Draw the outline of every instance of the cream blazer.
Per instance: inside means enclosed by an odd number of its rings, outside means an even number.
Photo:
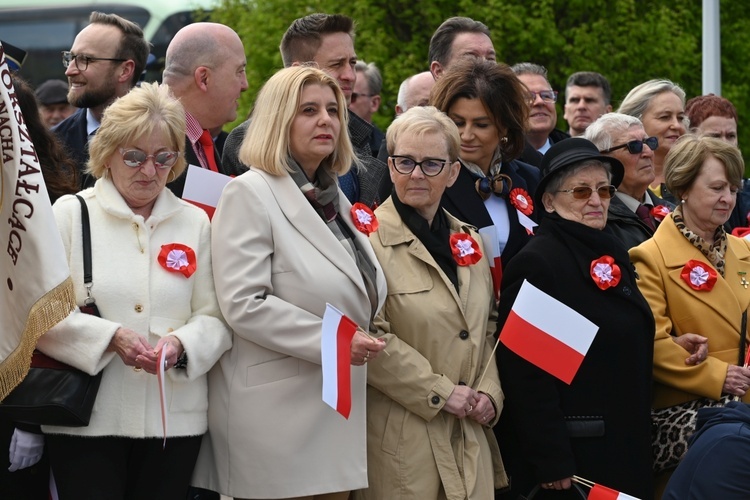
[[[322,401],[321,326],[326,303],[330,303],[366,329],[373,314],[358,266],[309,203],[290,176],[277,177],[252,168],[226,185],[213,220],[212,234],[213,264],[219,305],[234,333],[232,349],[226,353],[210,374],[209,435],[202,448],[194,483],[237,498],[289,498],[367,487],[366,450],[366,367],[352,367],[352,410],[348,421]],[[355,229],[350,217],[350,204],[339,190],[340,215],[377,269],[378,309],[382,306],[386,293],[385,279],[366,236]]]

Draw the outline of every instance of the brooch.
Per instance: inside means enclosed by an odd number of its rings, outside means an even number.
[[[590,274],[595,283],[601,290],[605,290],[618,284],[621,278],[621,271],[619,267],[611,256],[605,255],[592,261],[590,268]]]
[[[189,278],[197,269],[195,252],[189,247],[185,245],[177,243],[162,245],[161,250],[157,258],[160,265],[169,272],[178,272]]]
[[[459,266],[464,266],[473,265],[481,259],[482,255],[477,242],[469,235],[465,233],[455,233],[450,235],[450,246],[454,259]]]
[[[711,266],[703,262],[696,260],[689,260],[683,268],[680,275],[683,280],[693,289],[699,291],[710,291],[714,286],[717,280],[717,273]]]
[[[378,221],[373,211],[363,203],[357,202],[352,206],[351,211],[352,218],[355,226],[358,230],[366,235],[368,235],[377,230],[379,225]]]

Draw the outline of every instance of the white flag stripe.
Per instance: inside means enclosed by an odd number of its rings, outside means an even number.
[[[323,317],[322,327],[321,350],[321,360],[323,375],[323,379],[322,400],[334,409],[337,409],[338,399],[338,387],[337,350],[337,333],[339,324],[343,315],[340,311],[330,304],[326,304],[326,310]]]
[[[494,258],[502,256],[499,250],[499,245],[496,228],[492,225],[481,228],[478,231],[482,239],[485,255],[488,259],[492,268],[494,265]]]
[[[525,280],[512,307],[513,311],[520,317],[537,328],[556,338],[584,356],[587,352],[598,330],[596,325],[569,307],[551,297]]]
[[[183,199],[189,200],[213,207],[216,207],[219,199],[225,186],[232,179],[229,176],[193,165],[189,165],[185,181],[185,185],[183,191]]]

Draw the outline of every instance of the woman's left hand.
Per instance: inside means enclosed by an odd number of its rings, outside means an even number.
[[[482,425],[486,425],[494,419],[496,412],[493,404],[489,397],[485,394],[480,392],[478,395],[478,401],[474,408],[467,416]]]
[[[158,360],[161,349],[166,349],[165,366],[165,371],[174,366],[184,349],[179,339],[173,335],[169,335],[161,338],[153,350],[138,356],[136,360],[145,371],[151,374],[156,374]]]

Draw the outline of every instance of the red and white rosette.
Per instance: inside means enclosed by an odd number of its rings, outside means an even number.
[[[373,211],[363,203],[357,202],[352,205],[351,212],[352,218],[355,226],[358,230],[366,235],[370,234],[378,229],[379,223]]]
[[[511,204],[517,211],[519,221],[526,230],[528,234],[533,235],[533,230],[537,225],[530,217],[534,209],[533,200],[527,191],[522,188],[514,188],[509,194],[509,200]]]
[[[160,265],[169,272],[177,272],[182,274],[188,279],[196,270],[197,266],[195,252],[188,246],[179,243],[163,244],[157,259]]]
[[[476,240],[473,239],[469,234],[463,233],[455,233],[450,235],[450,245],[453,256],[459,266],[464,266],[473,265],[481,259],[482,253]]]
[[[650,211],[650,215],[657,221],[661,222],[670,212],[669,208],[664,205],[658,205],[653,207]]]
[[[717,272],[707,263],[696,260],[691,260],[686,263],[681,272],[680,276],[691,288],[697,291],[711,291],[717,280]]]
[[[601,290],[605,290],[618,284],[621,278],[621,271],[619,267],[611,256],[605,255],[592,261],[590,268],[590,274],[595,283]]]

